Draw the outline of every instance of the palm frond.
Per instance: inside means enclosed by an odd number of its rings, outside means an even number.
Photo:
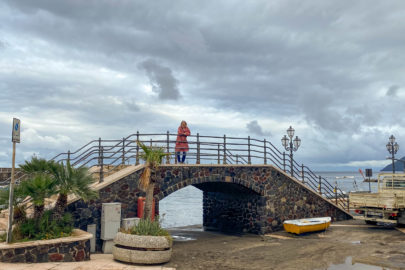
[[[20,184],[22,192],[25,196],[30,196],[33,200],[34,205],[44,205],[44,199],[53,195],[57,192],[56,186],[57,184],[56,180],[52,178],[46,174],[37,174],[32,178],[24,181]]]
[[[54,161],[36,157],[37,156],[33,156],[30,161],[25,161],[25,163],[24,164],[20,164],[19,166],[22,171],[27,174],[46,173],[50,173],[57,164]]]

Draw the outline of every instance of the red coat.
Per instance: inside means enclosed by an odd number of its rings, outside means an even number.
[[[185,152],[189,151],[189,148],[187,140],[187,136],[191,135],[190,134],[190,131],[188,127],[184,128],[182,128],[181,125],[178,129],[178,133],[176,141],[175,151],[178,152]]]

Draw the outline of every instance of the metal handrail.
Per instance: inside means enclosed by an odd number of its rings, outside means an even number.
[[[232,164],[271,164],[289,174],[322,196],[334,195],[334,203],[338,206],[344,209],[348,209],[348,204],[344,197],[344,193],[340,188],[332,186],[325,178],[317,175],[310,169],[302,164],[297,163],[293,158],[292,162],[289,153],[282,152],[269,141],[246,137],[211,136],[195,134],[188,136],[189,151],[187,157],[188,162],[193,161],[197,164],[203,163]],[[125,166],[129,164],[141,164],[140,155],[143,151],[135,142],[140,141],[148,145],[152,145],[162,147],[166,153],[172,154],[164,160],[168,165],[172,162],[176,163],[176,159],[175,155],[177,134],[171,134],[169,131],[165,133],[148,133],[142,134],[138,132],[129,135],[119,140],[107,140],[103,139],[93,140],[74,151],[70,151],[56,155],[51,160],[58,162],[64,162],[68,161],[74,166],[80,167],[84,166],[91,167],[96,166],[97,171],[92,173],[98,177],[101,183],[107,175],[113,172],[119,166]]]

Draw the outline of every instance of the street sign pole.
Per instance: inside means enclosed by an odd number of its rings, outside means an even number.
[[[13,213],[13,200],[14,194],[15,172],[15,161],[16,143],[20,143],[20,120],[16,118],[13,118],[12,139],[13,144],[12,163],[11,179],[9,191],[9,215],[8,224],[7,237],[6,242],[9,243],[12,241],[12,235]]]
[[[14,176],[15,170],[15,158],[16,142],[13,142],[13,146],[12,163],[11,179],[9,193],[9,213],[8,226],[7,239],[7,243],[10,243],[12,240],[12,234],[13,214],[13,200],[14,190],[15,174]]]

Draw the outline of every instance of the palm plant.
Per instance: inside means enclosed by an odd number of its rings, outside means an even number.
[[[28,180],[24,181],[19,185],[24,195],[32,197],[34,208],[34,219],[40,219],[43,214],[45,202],[45,198],[47,198],[57,193],[57,189],[56,188],[57,182],[47,174],[36,174],[34,177]]]
[[[30,161],[25,161],[25,163],[19,165],[20,168],[25,174],[32,175],[40,173],[49,173],[53,170],[52,169],[58,166],[58,164],[52,160],[48,160],[34,156],[33,156]]]
[[[57,220],[61,218],[67,206],[67,202],[68,194],[72,193],[80,197],[85,201],[97,197],[98,193],[90,188],[90,186],[94,181],[92,176],[85,167],[79,168],[74,168],[69,161],[65,164],[62,163],[52,168],[51,172],[57,184],[57,189],[59,194],[54,210],[53,214],[53,218]]]
[[[26,219],[26,211],[25,213],[26,205],[22,203],[21,203],[27,196],[23,191],[20,185],[16,185],[14,188],[13,205],[13,219],[15,223],[21,223],[25,221]],[[0,204],[8,206],[9,202],[9,190],[8,188],[6,189],[0,189]]]
[[[140,156],[145,162],[145,168],[140,177],[139,186],[142,190],[146,192],[145,205],[144,219],[152,219],[152,214],[153,194],[156,182],[155,175],[157,169],[160,165],[164,157],[169,154],[165,153],[163,148],[159,147],[148,147],[137,140],[137,144],[142,148],[143,152]]]

